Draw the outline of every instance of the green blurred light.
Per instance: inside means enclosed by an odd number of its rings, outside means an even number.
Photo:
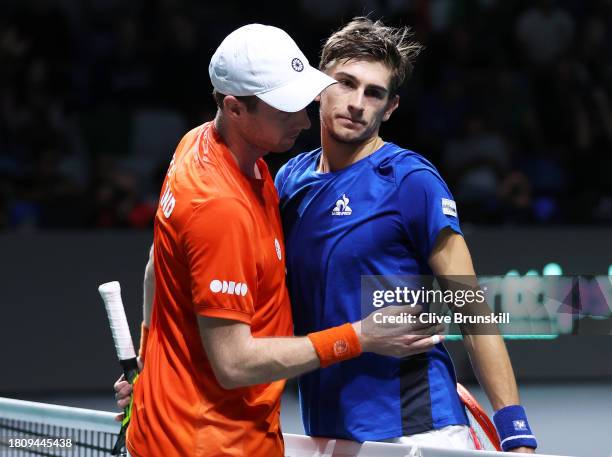
[[[532,335],[517,335],[511,334],[513,335],[502,335],[503,339],[508,340],[552,340],[558,338],[558,335],[540,335],[536,334]],[[463,340],[463,335],[446,335],[444,338],[445,341],[459,341]]]
[[[543,269],[543,275],[546,276],[561,276],[563,273],[562,268],[559,264],[552,262],[547,264],[546,264]]]
[[[550,340],[555,339],[559,336],[557,335],[503,335],[504,340],[505,339],[514,340]]]
[[[538,270],[532,269],[528,271],[527,270],[526,276],[539,276]]]
[[[516,270],[513,269],[508,271],[505,276],[520,276],[520,273]],[[612,265],[611,266],[612,268]]]

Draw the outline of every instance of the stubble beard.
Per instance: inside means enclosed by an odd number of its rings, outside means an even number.
[[[332,128],[333,129],[327,129],[331,138],[335,141],[342,144],[357,144],[362,143],[369,138],[370,134],[367,130],[358,135],[354,136],[349,133],[349,134],[344,135],[340,133],[336,132],[336,130]]]

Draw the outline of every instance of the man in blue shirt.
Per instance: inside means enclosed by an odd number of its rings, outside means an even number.
[[[329,38],[323,48],[320,68],[338,81],[320,95],[321,148],[297,156],[280,169],[275,181],[279,195],[286,242],[288,281],[293,309],[296,335],[303,335],[362,318],[360,300],[362,275],[475,275],[470,255],[461,231],[454,198],[435,167],[421,155],[384,140],[379,135],[380,124],[388,119],[399,105],[398,88],[411,73],[413,61],[422,47],[412,40],[408,29],[388,27],[365,18],[357,18]],[[359,440],[385,440],[469,447],[466,415],[457,394],[453,364],[442,343],[427,353],[401,359],[369,354],[303,375],[299,381],[303,419],[307,434]],[[479,380],[496,411],[495,420],[504,450],[532,452],[536,444],[519,401],[515,379],[505,346],[500,335],[471,335],[464,337],[465,345]],[[434,441],[423,441],[419,438],[433,433]]]
[[[285,234],[287,270],[293,308],[296,336],[362,319],[360,297],[362,275],[475,275],[470,255],[461,232],[455,200],[434,166],[419,154],[382,140],[379,135],[380,124],[388,119],[399,105],[398,88],[412,71],[412,62],[422,47],[411,41],[407,28],[396,29],[359,17],[331,36],[323,48],[320,68],[338,81],[321,94],[320,104],[322,148],[293,158],[279,171],[275,183],[279,194]],[[365,353],[359,357],[301,376],[300,392],[305,429],[308,434],[357,440],[385,440],[454,447],[469,447],[465,413],[457,395],[453,365],[445,348],[440,344],[423,354],[401,359]],[[495,421],[504,449],[531,453],[536,446],[519,399],[512,368],[502,339],[498,336],[468,334],[464,340],[477,375],[496,412]],[[123,403],[131,390],[123,383],[117,383],[118,398]]]

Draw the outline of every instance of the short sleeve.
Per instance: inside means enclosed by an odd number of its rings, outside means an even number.
[[[274,182],[277,192],[280,198],[282,195],[282,191],[284,184],[286,180],[286,176],[288,172],[288,163],[285,163],[279,170],[276,175],[274,181]]]
[[[257,284],[257,273],[253,237],[254,229],[251,215],[243,204],[234,199],[214,199],[197,207],[188,222],[182,235],[182,241],[190,272],[192,299],[195,312],[204,316],[235,320],[250,324],[254,311],[254,296]]]
[[[420,255],[423,261],[428,261],[440,231],[448,227],[457,233],[462,234],[459,223],[457,208],[453,197],[443,180],[433,172],[428,170],[417,170],[407,175],[399,184],[400,211],[409,237],[415,249]]]

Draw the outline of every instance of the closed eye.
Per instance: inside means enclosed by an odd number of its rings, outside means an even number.
[[[383,99],[385,95],[382,91],[374,89],[370,90],[366,90],[365,93],[366,96],[370,96],[379,99]]]

